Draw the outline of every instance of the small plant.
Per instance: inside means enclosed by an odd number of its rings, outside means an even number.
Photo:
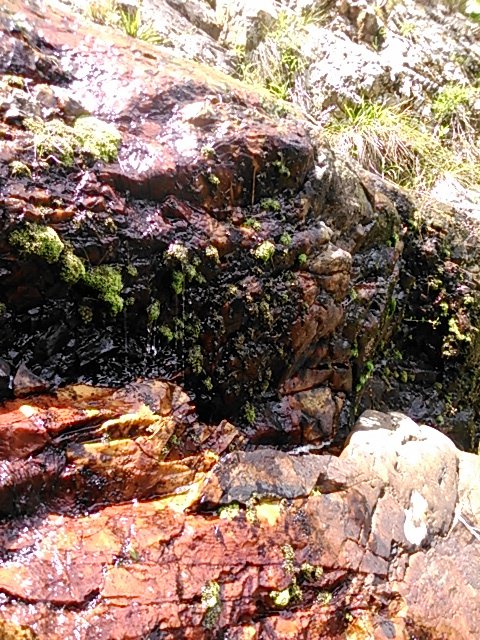
[[[169,245],[166,251],[167,258],[173,259],[177,261],[181,264],[184,265],[188,263],[188,249],[182,244],[178,242],[174,242]]]
[[[159,45],[164,43],[164,38],[156,31],[151,22],[142,22],[141,13],[138,7],[131,6],[127,7],[121,8],[119,12],[120,26],[125,33],[130,36],[152,44]]]
[[[332,593],[325,591],[321,591],[316,595],[316,600],[319,604],[324,605],[328,605],[332,599]]]
[[[206,247],[205,252],[206,256],[211,260],[218,264],[220,263],[220,259],[218,250],[215,246],[210,245]]]
[[[160,334],[168,341],[166,342],[170,342],[174,339],[174,335],[172,331],[168,326],[164,325],[162,325],[159,329]]]
[[[320,580],[324,573],[323,568],[319,566],[315,566],[308,563],[303,563],[300,568],[300,574],[304,580],[311,582],[318,581]]]
[[[253,218],[248,218],[244,221],[243,226],[245,227],[253,229],[255,231],[259,231],[261,228],[261,222]]]
[[[272,259],[272,258],[275,253],[275,246],[270,240],[266,240],[254,248],[252,252],[255,258],[264,262],[265,263]]]
[[[209,175],[208,173],[208,180],[212,185],[217,186],[220,184],[220,179],[214,174],[210,173]]]
[[[227,505],[223,506],[219,508],[218,513],[219,518],[223,519],[232,520],[238,516],[240,512],[240,506],[238,502],[232,502]]]
[[[216,157],[216,152],[214,148],[212,146],[208,145],[203,145],[200,151],[202,156],[206,158],[212,158]]]
[[[194,345],[190,351],[187,357],[187,362],[191,365],[193,373],[198,375],[202,373],[203,369],[203,356],[200,345]]]
[[[102,25],[109,25],[115,23],[117,8],[114,0],[94,0],[88,3],[86,11],[87,15],[95,22]]]
[[[78,311],[80,316],[82,320],[85,324],[89,324],[93,319],[93,311],[90,306],[84,305],[80,305]]]
[[[286,608],[291,600],[291,596],[290,587],[288,587],[280,591],[276,591],[274,590],[269,593],[270,597],[275,607],[280,608]]]
[[[285,232],[281,235],[280,239],[280,243],[286,247],[289,247],[292,243],[292,238],[290,234],[286,232]]]
[[[297,259],[300,266],[305,266],[308,260],[308,258],[307,254],[303,253],[302,253],[300,254],[299,254]]]
[[[284,176],[285,177],[289,177],[291,174],[289,169],[286,165],[282,158],[281,160],[277,160],[272,163],[277,169],[280,175]]]
[[[184,274],[180,271],[173,271],[172,276],[172,288],[176,295],[181,295],[185,288],[185,278]]]
[[[126,268],[126,271],[129,276],[133,278],[136,278],[138,275],[138,270],[134,265],[130,264],[128,264]]]
[[[246,422],[250,425],[254,425],[256,418],[256,410],[252,403],[248,402],[247,402],[244,407],[244,411],[243,411]]]
[[[274,212],[278,212],[281,210],[281,206],[279,201],[275,199],[269,198],[264,198],[260,203],[261,208],[265,210]]]
[[[414,22],[404,20],[400,26],[400,33],[403,37],[411,39],[415,36],[418,30],[418,25]]]
[[[153,300],[149,306],[147,310],[147,315],[148,325],[151,326],[155,324],[158,320],[160,316],[161,310],[160,300]]]

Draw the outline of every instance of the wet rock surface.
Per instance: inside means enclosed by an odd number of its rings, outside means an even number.
[[[394,407],[441,426],[467,448],[476,446],[478,345],[477,220],[432,207],[418,222],[412,200],[400,190],[336,157],[308,123],[280,110],[274,101],[215,71],[173,57],[166,46],[156,47],[91,24],[61,8],[6,0],[0,10],[0,393],[5,402],[0,409],[0,635],[7,638],[138,639],[181,638],[375,640],[464,640],[480,637],[478,596],[480,499],[477,456],[459,451],[446,436],[399,413],[364,412],[345,441],[361,408]],[[205,34],[227,42],[235,28],[252,47],[275,10],[258,7],[221,30],[210,5],[158,1],[162,20],[175,12],[178,43],[187,17],[194,25],[192,59],[224,56],[220,48],[206,46]],[[367,43],[380,23],[364,3],[341,2],[341,15]]]
[[[447,437],[398,413],[365,412],[357,423],[340,457],[310,453],[301,448],[285,454],[269,447],[226,453],[229,443],[241,448],[240,434],[231,427],[202,425],[195,417],[190,399],[177,387],[166,382],[143,381],[117,391],[75,386],[53,395],[30,398],[28,405],[16,400],[3,411],[12,443],[8,463],[3,463],[0,503],[18,515],[0,524],[0,617],[17,637],[54,638],[214,638],[224,636],[238,638],[442,638],[469,639],[479,634],[478,581],[480,554],[476,524],[479,520],[478,457],[459,452]],[[54,438],[27,458],[22,442],[24,429],[17,412],[39,430],[42,423]],[[21,502],[31,489],[33,473],[38,473],[43,487],[52,486],[36,504]],[[208,450],[208,438],[221,442],[221,434],[229,432],[222,449]],[[103,487],[101,503],[92,499],[92,484]],[[132,452],[133,445],[152,461],[149,467]],[[8,502],[8,473],[17,492]],[[111,463],[105,449],[116,449],[117,465]],[[45,462],[57,459],[54,474]]]
[[[180,381],[195,393],[197,407],[204,419],[235,419],[254,442],[332,442],[350,421],[351,394],[363,361],[355,362],[357,335],[368,342],[361,359],[374,354],[399,272],[401,223],[399,212],[387,197],[377,201],[348,166],[314,143],[307,126],[290,116],[278,117],[270,99],[213,70],[194,67],[160,49],[64,14],[56,7],[47,14],[13,2],[4,6],[1,17],[5,103],[18,114],[3,121],[0,249],[1,323],[0,352],[15,372],[21,365],[50,385],[77,380],[111,385],[148,375],[162,375]],[[353,283],[367,281],[369,296],[350,296]]]

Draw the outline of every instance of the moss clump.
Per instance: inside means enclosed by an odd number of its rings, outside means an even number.
[[[214,174],[209,174],[208,176],[208,180],[212,185],[217,186],[220,184],[220,179]]]
[[[130,264],[126,266],[126,272],[130,277],[134,278],[138,277],[138,270],[134,265]]]
[[[158,320],[160,316],[161,310],[161,306],[159,300],[155,300],[148,306],[147,312],[148,324],[151,325],[155,324]]]
[[[188,264],[189,259],[187,247],[181,243],[177,242],[172,242],[168,247],[166,251],[166,255],[169,260],[176,261],[182,265]]]
[[[271,591],[270,596],[275,607],[279,608],[283,608],[287,607],[290,602],[291,598],[290,592],[290,588],[287,588],[280,591]]]
[[[250,425],[251,425],[255,422],[256,418],[256,410],[252,403],[248,402],[247,402],[244,407],[244,411],[243,411],[246,422]]]
[[[190,351],[187,358],[188,363],[190,364],[194,373],[198,375],[202,372],[203,368],[203,357],[201,349],[199,345],[194,345]]]
[[[159,329],[160,334],[169,342],[170,342],[174,339],[174,335],[172,331],[168,326],[164,325],[162,325]]]
[[[180,271],[174,271],[172,275],[172,288],[175,293],[179,295],[184,292],[185,284],[185,278],[184,274]]]
[[[105,162],[112,162],[117,158],[118,150],[121,140],[121,135],[114,126],[94,117],[89,116],[78,118],[75,123],[73,129],[80,143],[81,150],[90,155],[95,159]]]
[[[120,271],[111,265],[101,265],[88,270],[83,277],[85,284],[98,292],[99,298],[105,302],[110,306],[112,314],[116,315],[123,309],[124,303],[123,299],[120,295],[123,288],[123,284]]]
[[[12,161],[9,165],[10,173],[12,177],[31,177],[31,171],[29,166],[24,163],[20,161]]]
[[[232,520],[236,518],[240,513],[240,506],[238,502],[235,501],[230,503],[219,508],[218,513],[219,518],[223,519]]]
[[[60,274],[61,277],[67,284],[72,285],[85,277],[86,270],[82,260],[70,251],[65,251],[61,257],[62,266]]]
[[[208,258],[218,264],[220,263],[220,259],[218,250],[215,246],[210,245],[205,249],[205,253]]]
[[[264,198],[260,203],[261,208],[265,210],[275,212],[279,212],[281,208],[281,204],[280,203],[277,199],[269,198]]]
[[[247,218],[243,224],[244,227],[250,228],[254,230],[254,231],[258,231],[262,228],[261,222],[253,218]]]
[[[93,319],[93,313],[92,308],[86,305],[81,305],[78,310],[80,316],[83,322],[86,324],[90,323]]]
[[[55,230],[50,227],[40,225],[33,223],[28,223],[23,229],[14,230],[9,236],[9,243],[21,252],[27,255],[36,255],[44,259],[50,263],[54,263],[58,261],[64,248],[64,244]]]
[[[76,158],[84,159],[89,158],[106,162],[110,162],[116,159],[121,138],[120,134],[113,125],[104,122],[94,117],[79,117],[72,128],[57,118],[46,122],[40,119],[25,119],[25,127],[33,133],[33,143],[37,158],[44,160],[52,159],[58,163],[68,167],[73,166]]]
[[[261,244],[254,248],[252,252],[255,258],[264,262],[268,262],[273,256],[275,252],[275,245],[271,241],[265,240]]]

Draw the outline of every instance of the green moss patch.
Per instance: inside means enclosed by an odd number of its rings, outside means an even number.
[[[120,271],[111,265],[101,265],[88,270],[84,275],[83,280],[85,284],[98,292],[98,297],[110,306],[112,314],[116,315],[123,309],[124,301],[120,294],[123,288],[123,284]]]
[[[18,229],[11,232],[9,236],[9,243],[23,254],[30,255],[36,255],[44,259],[50,263],[54,263],[58,261],[64,248],[64,244],[55,230],[50,227],[32,223],[28,223],[23,229]]]
[[[36,158],[45,161],[50,161],[69,167],[73,166],[76,159],[83,160],[100,160],[104,162],[110,162],[116,159],[121,140],[121,136],[114,126],[91,116],[78,118],[73,127],[68,125],[59,119],[44,121],[38,118],[25,120],[25,127],[33,133],[33,144]]]
[[[65,251],[61,259],[62,265],[61,271],[60,273],[61,277],[67,284],[72,285],[84,278],[86,271],[83,261],[77,256],[70,251]]]

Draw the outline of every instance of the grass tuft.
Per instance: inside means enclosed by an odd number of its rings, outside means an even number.
[[[343,107],[343,114],[328,123],[325,130],[334,148],[356,159],[363,167],[380,175],[402,186],[421,191],[429,190],[437,180],[447,175],[454,175],[457,180],[468,187],[480,181],[480,166],[474,157],[454,147],[445,140],[446,129],[438,119],[429,124],[423,122],[404,104],[390,106],[365,100],[361,104]],[[448,111],[441,101],[432,110],[444,114]]]

